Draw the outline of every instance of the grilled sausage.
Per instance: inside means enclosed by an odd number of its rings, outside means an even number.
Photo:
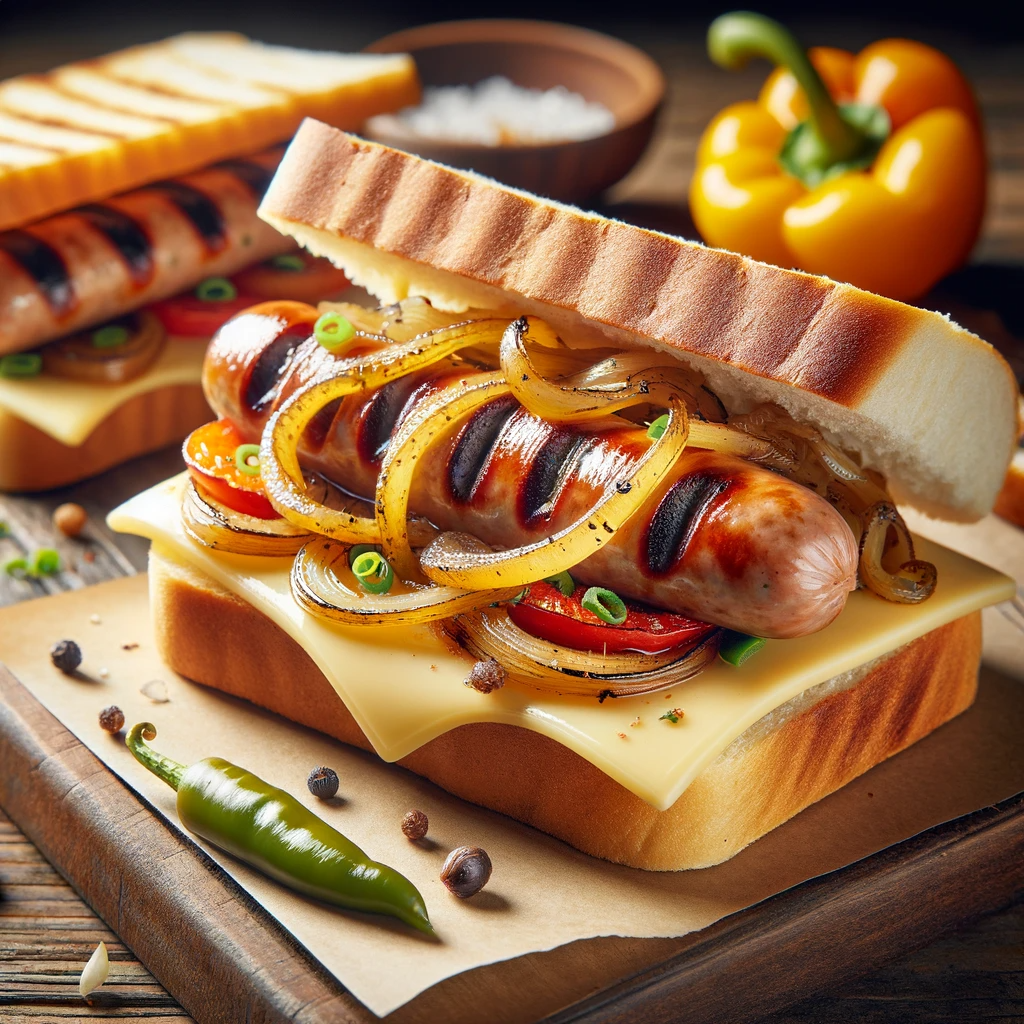
[[[255,261],[290,250],[295,244],[258,219],[255,211],[282,154],[277,149],[244,159],[228,161],[203,171],[152,185],[0,234],[0,354],[22,350],[103,321],[189,288],[207,277],[230,274]]]
[[[608,544],[571,571],[583,583],[608,587],[623,596],[757,636],[792,637],[814,632],[833,620],[856,584],[857,543],[838,511],[809,489],[745,461],[706,450],[687,449],[666,479]],[[441,528],[470,532],[491,545],[510,547],[549,536],[582,516],[610,486],[624,480],[650,443],[644,430],[624,422],[588,427],[544,422],[507,397],[490,402],[428,452],[417,469],[409,506]],[[317,311],[298,303],[268,303],[228,324],[212,343],[203,373],[207,398],[219,415],[230,418],[249,439],[257,442],[270,415],[291,392],[334,357],[310,338]],[[466,378],[466,368],[445,362],[327,406],[305,432],[302,461],[355,494],[373,497],[382,456],[397,425],[426,396]]]

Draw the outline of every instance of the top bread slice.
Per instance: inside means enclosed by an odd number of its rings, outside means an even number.
[[[474,307],[542,317],[574,343],[667,349],[700,370],[731,412],[741,412],[762,401],[775,402],[887,477],[892,496],[938,518],[972,522],[991,511],[1016,443],[1018,387],[1009,367],[993,347],[944,317],[823,278],[759,263],[751,259],[627,224],[505,187],[489,179],[415,157],[308,120],[298,130],[259,209],[259,216],[316,254],[326,256],[385,304],[420,294],[440,308],[458,312]]]
[[[306,115],[335,125],[354,129],[371,115],[395,110],[418,100],[419,86],[414,63],[408,55],[344,54],[308,51],[261,44],[232,33],[192,33],[122,51],[97,59],[70,64],[41,75],[25,75],[0,82],[0,229],[15,227],[69,207],[261,149],[289,138]]]

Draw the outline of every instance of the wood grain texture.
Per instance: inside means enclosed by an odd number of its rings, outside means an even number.
[[[8,821],[0,817],[0,1020],[14,1024],[134,1017],[170,1024],[191,1018],[151,981],[128,951]],[[986,1021],[1024,1021],[1024,904],[1020,903],[904,958],[887,962],[860,980],[827,987],[825,993],[762,1019],[762,1024],[976,1024]],[[708,64],[696,25],[693,30],[625,28],[621,33],[650,51],[669,74],[669,97],[654,144],[642,164],[606,198],[605,212],[643,225],[695,237],[684,202],[698,134],[719,106],[754,95],[763,77],[763,66],[728,76]],[[59,546],[68,568],[53,579],[19,582],[0,575],[0,605],[95,582],[145,567],[145,543],[135,537],[112,537],[101,521],[106,509],[180,468],[177,451],[169,449],[74,487],[34,498],[0,497],[0,519],[9,522],[13,536],[0,540],[0,561],[42,546]],[[984,45],[920,27],[920,36],[948,49],[975,84],[986,120],[991,168],[989,212],[965,298],[979,306],[975,284],[983,294],[1008,296],[1007,277],[1019,284],[1024,274],[1024,88],[1024,53],[1019,43],[994,41]],[[88,33],[69,33],[54,24],[43,38],[25,39],[9,33],[0,40],[6,74],[37,70],[136,41],[136,25],[95,23]],[[118,1000],[86,1009],[77,996],[77,971],[99,938],[110,940]],[[801,27],[804,39],[856,48],[893,30],[892,24],[821,22]],[[55,541],[48,515],[63,499],[80,501],[92,518],[85,541]],[[329,38],[315,25],[304,40],[296,23],[289,41],[302,45],[363,45],[397,25],[346,25]],[[472,976],[456,979],[433,1007],[435,1021],[445,1021],[448,1007],[473,1005]],[[534,992],[544,975],[541,957],[528,957],[518,975],[521,993]],[[964,280],[922,304],[945,311],[947,295],[964,298]],[[628,973],[640,972],[643,960],[636,952],[619,954]],[[29,866],[34,882],[23,882],[7,856]],[[677,1005],[677,1018],[686,1018],[693,1004],[686,998]],[[251,26],[251,34],[271,39],[272,26]],[[1007,300],[1002,318],[1020,314]],[[41,987],[51,987],[51,1002],[40,999]],[[995,342],[990,328],[978,329]],[[567,959],[557,969],[572,970]]]

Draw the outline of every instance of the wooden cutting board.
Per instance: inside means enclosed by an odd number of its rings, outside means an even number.
[[[515,1020],[610,1022],[628,1019],[657,1022],[678,1020],[681,1005],[692,1022],[751,1021],[923,945],[966,918],[1008,904],[1024,887],[1024,793],[929,831],[842,870],[808,882],[682,939],[601,939],[584,941],[471,971],[442,982],[388,1017],[395,1024],[491,1020],[516,1006]],[[331,977],[204,852],[169,827],[50,714],[8,671],[0,668],[0,805],[186,1009],[201,1021],[370,1022],[378,1019]]]

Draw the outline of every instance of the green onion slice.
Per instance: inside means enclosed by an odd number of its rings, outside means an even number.
[[[719,656],[728,664],[738,667],[763,648],[766,643],[766,639],[736,632],[729,631],[719,649]]]
[[[57,550],[50,548],[41,548],[35,553],[31,568],[31,572],[36,575],[49,575],[58,572],[60,567],[60,556]]]
[[[10,354],[0,357],[0,377],[30,377],[38,375],[41,371],[43,365],[42,356],[38,353],[30,352],[28,353],[18,353]]]
[[[380,553],[380,546],[365,544],[358,544],[351,547],[348,553],[349,566],[351,567],[359,556],[366,553]]]
[[[319,317],[314,326],[314,335],[319,343],[328,350],[333,350],[344,344],[355,336],[356,330],[349,320],[337,312],[326,312]]]
[[[260,446],[256,444],[244,444],[237,447],[234,454],[235,465],[241,473],[251,476],[260,476],[260,467],[259,462]],[[249,460],[255,458],[256,462],[252,464]]]
[[[554,586],[566,597],[571,597],[574,593],[576,584],[569,572],[566,570],[552,576],[545,578],[544,582]]]
[[[363,553],[356,557],[352,564],[352,570],[362,587],[371,594],[383,594],[389,591],[394,581],[394,573],[390,565],[378,551],[370,550]]]
[[[231,281],[223,277],[212,277],[203,281],[196,287],[195,292],[196,297],[203,301],[212,302],[230,301],[237,297],[237,289]]]
[[[91,336],[91,343],[94,348],[105,349],[118,347],[123,345],[129,340],[130,332],[124,326],[116,324],[108,324],[94,331]]]
[[[626,620],[628,612],[625,604],[619,596],[612,591],[602,587],[591,587],[585,593],[581,602],[584,609],[588,610],[606,623],[613,625],[620,625]]]
[[[659,440],[663,435],[668,423],[668,414],[663,414],[649,424],[647,432],[647,436],[653,440]]]
[[[305,270],[305,263],[301,256],[294,254],[282,254],[274,257],[268,261],[269,265],[274,269],[282,271],[295,272],[299,272]]]
[[[7,561],[4,566],[4,571],[9,575],[18,578],[23,578],[28,575],[29,569],[29,564],[26,559],[18,557]]]

